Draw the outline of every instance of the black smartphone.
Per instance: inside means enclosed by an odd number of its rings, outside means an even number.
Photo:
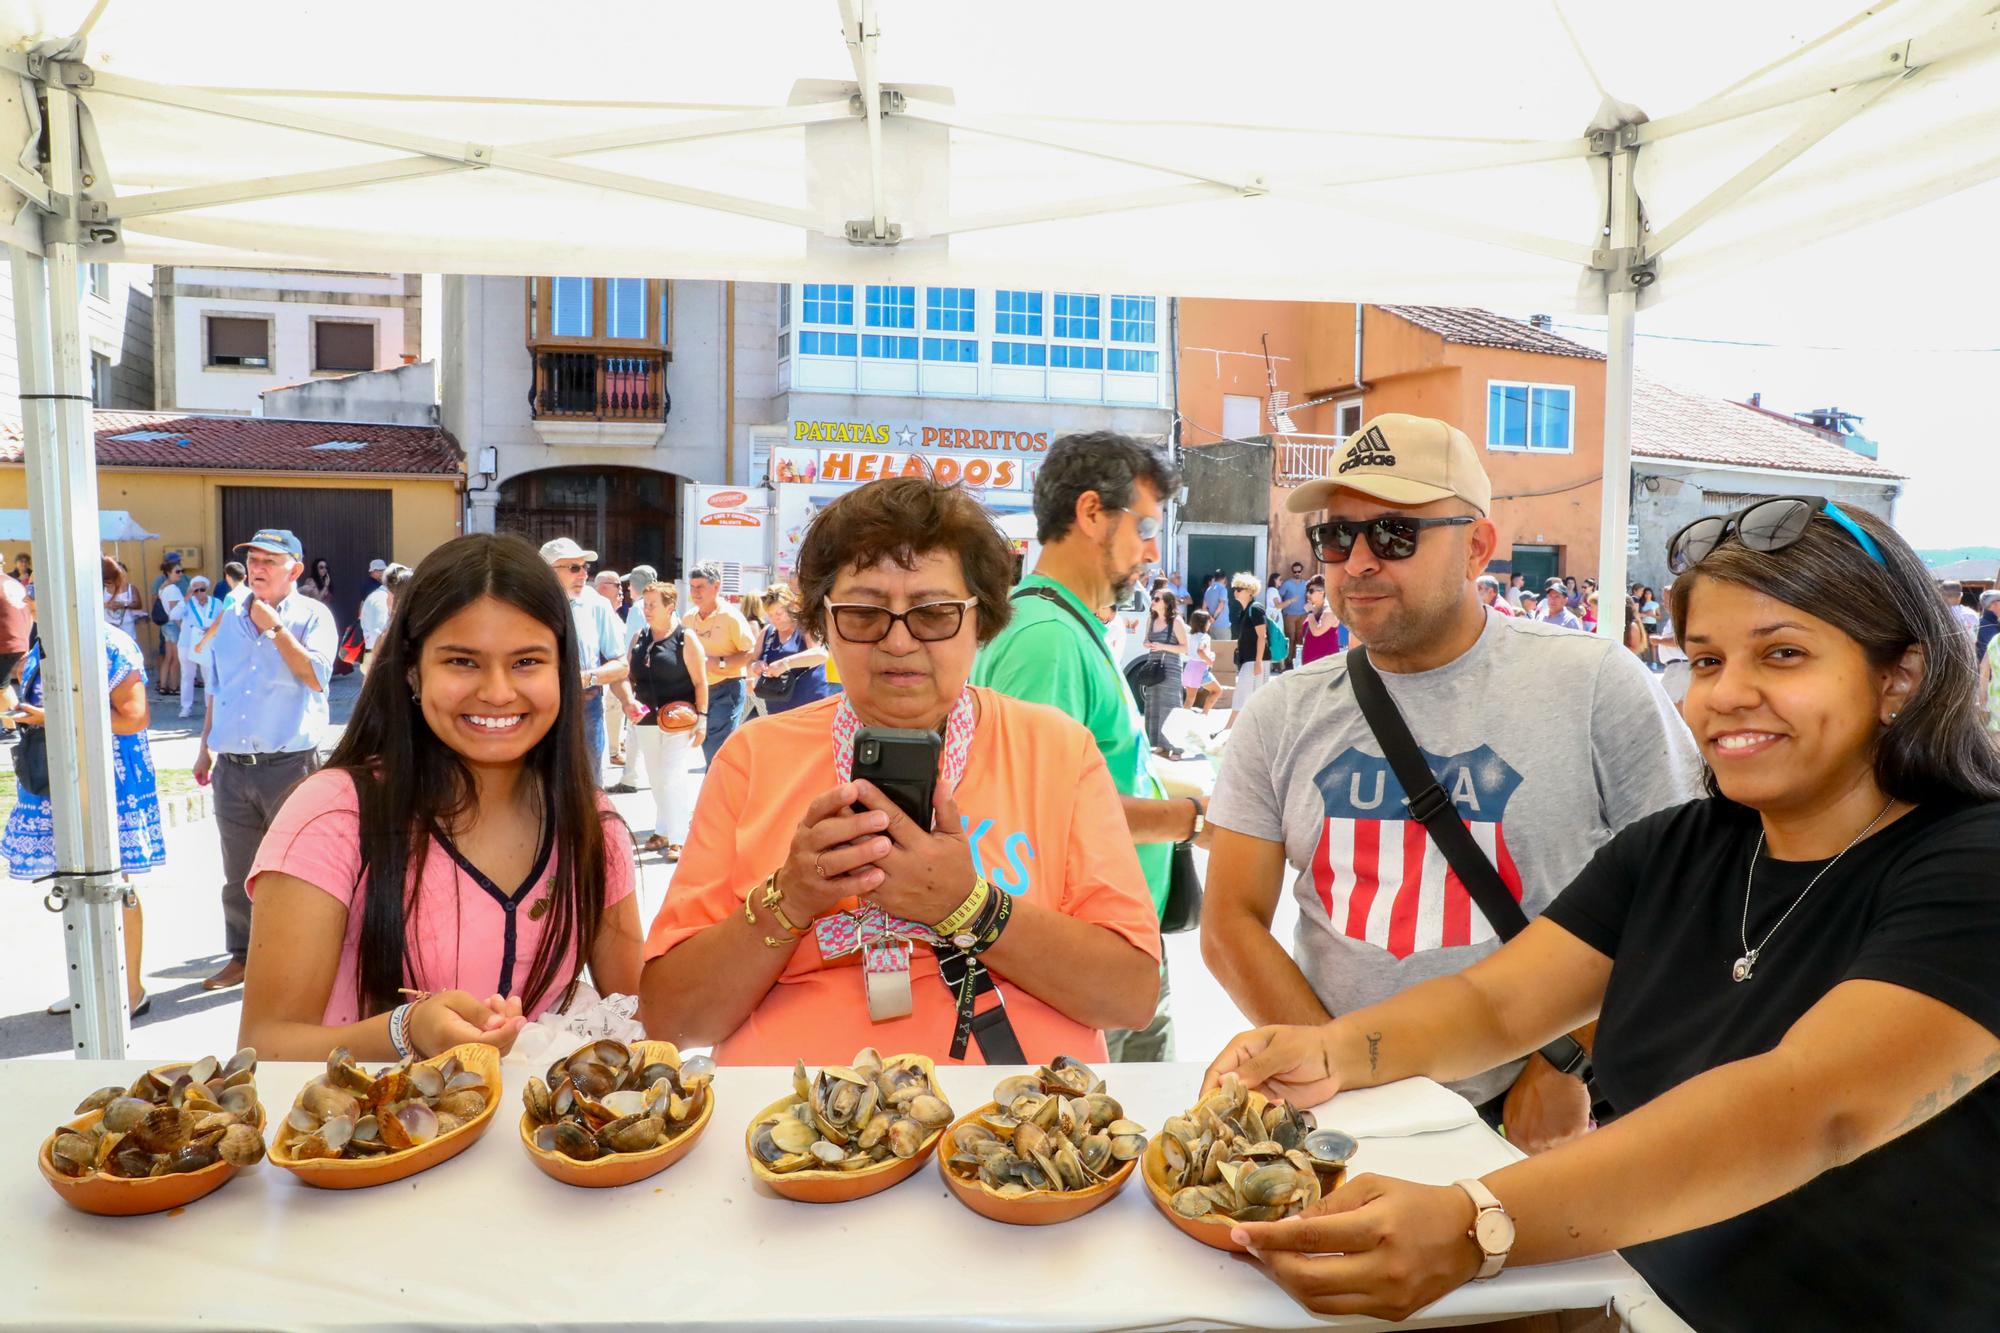
[[[921,828],[929,832],[934,824],[933,800],[942,748],[941,737],[929,730],[864,727],[855,736],[851,778],[870,781],[901,809]],[[857,813],[867,808],[857,803]]]

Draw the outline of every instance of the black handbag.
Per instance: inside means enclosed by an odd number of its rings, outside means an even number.
[[[786,672],[760,676],[755,683],[753,691],[755,696],[768,702],[782,702],[790,699],[800,679],[806,672],[807,668],[797,668]],[[776,631],[767,627],[765,631],[767,642],[775,635]]]
[[[42,726],[21,727],[14,753],[14,764],[18,790],[45,800],[50,793],[46,727]],[[24,699],[30,694],[33,682],[40,676],[40,662],[38,656],[35,671],[21,684],[20,697]]]
[[[1163,934],[1180,933],[1196,928],[1200,921],[1203,886],[1194,861],[1191,842],[1175,843],[1170,869],[1169,893],[1161,916],[1160,930]],[[1018,600],[1024,596],[1037,596],[1060,607],[1088,629],[1089,625],[1071,604],[1047,588],[1018,589],[1009,600]],[[1111,658],[1108,646],[1093,634],[1109,662]],[[1129,686],[1132,680],[1129,674],[1126,678]]]
[[[1479,847],[1453,803],[1426,762],[1406,722],[1369,659],[1364,645],[1357,645],[1346,653],[1346,666],[1357,704],[1405,793],[1404,803],[1411,817],[1421,822],[1472,899],[1504,944],[1527,928],[1528,918],[1487,855]],[[1581,1079],[1590,1091],[1594,1113],[1601,1124],[1614,1113],[1597,1090],[1590,1055],[1573,1036],[1565,1034],[1538,1051],[1558,1070]]]

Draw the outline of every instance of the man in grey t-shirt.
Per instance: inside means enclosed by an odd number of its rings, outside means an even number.
[[[1467,436],[1443,422],[1391,413],[1366,424],[1332,458],[1327,479],[1301,487],[1288,502],[1292,512],[1326,511],[1327,522],[1309,528],[1338,616],[1363,643],[1444,790],[1529,917],[1537,916],[1617,829],[1651,812],[1701,795],[1699,757],[1690,735],[1642,664],[1615,642],[1489,611],[1474,586],[1497,543],[1488,478]],[[1321,660],[1258,691],[1233,730],[1208,817],[1214,830],[1203,924],[1203,955],[1240,1007],[1257,1024],[1316,1023],[1382,1000],[1417,982],[1458,972],[1497,948],[1498,937],[1420,823],[1403,808],[1404,793],[1354,699],[1344,656]],[[1509,1138],[1532,1151],[1583,1130],[1589,1105],[1582,1085],[1537,1056],[1454,1085],[1477,1105],[1505,1099]],[[1295,962],[1269,932],[1288,864],[1300,910]],[[1554,695],[1581,705],[1549,715],[1521,710],[1520,700]]]

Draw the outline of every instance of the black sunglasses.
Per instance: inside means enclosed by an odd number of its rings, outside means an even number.
[[[1403,516],[1386,516],[1364,521],[1334,520],[1308,525],[1305,533],[1316,555],[1323,563],[1339,564],[1348,561],[1357,539],[1365,536],[1371,550],[1382,561],[1396,561],[1410,558],[1416,551],[1420,535],[1424,530],[1437,527],[1468,525],[1478,521],[1473,516],[1461,515],[1438,518],[1415,518]]]
[[[1734,513],[1698,519],[1680,530],[1668,543],[1668,566],[1673,573],[1682,575],[1706,558],[1733,536],[1746,549],[1766,553],[1781,551],[1801,540],[1815,514],[1822,514],[1849,533],[1876,564],[1887,564],[1877,544],[1851,517],[1821,496],[1790,496],[1760,501]]]
[[[897,622],[903,622],[911,637],[920,642],[938,642],[951,639],[960,632],[966,610],[977,604],[977,597],[956,601],[940,601],[915,606],[902,613],[894,613],[884,607],[868,604],[836,604],[828,601],[824,604],[832,616],[834,627],[842,639],[855,644],[872,644],[885,640]]]

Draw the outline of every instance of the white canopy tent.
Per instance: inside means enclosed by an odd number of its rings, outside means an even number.
[[[123,510],[100,510],[98,516],[99,542],[107,544],[156,539],[160,535],[147,530]],[[0,509],[0,541],[9,542],[32,541],[31,511],[24,509]]]
[[[1994,304],[2000,276],[1967,259],[2000,212],[2000,15],[1993,0],[1690,0],[1670,10],[1598,0],[1497,0],[1441,6],[1332,0],[1156,1],[1142,8],[1023,0],[1001,9],[935,0],[782,0],[753,5],[349,0],[339,11],[206,0],[0,0],[0,66],[16,77],[0,112],[0,190],[13,264],[36,540],[47,552],[44,632],[68,662],[99,660],[88,530],[69,516],[96,508],[74,270],[79,259],[332,269],[1002,284],[1026,277],[1183,295],[1467,303],[1609,315],[1605,476],[1627,476],[1633,329],[1637,310],[1682,293],[1725,290],[1773,304],[1824,305],[1833,290],[1849,318],[1890,319],[1914,291]],[[58,881],[78,966],[78,1050],[121,1054],[115,861],[102,685],[51,670],[51,762],[82,781],[57,787]],[[1606,485],[1599,580],[1622,586],[1629,489]]]

